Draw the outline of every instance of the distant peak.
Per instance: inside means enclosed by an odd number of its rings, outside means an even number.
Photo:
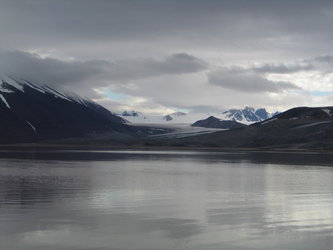
[[[221,120],[219,119],[214,116],[210,116],[205,120]]]
[[[172,115],[167,115],[163,117],[164,120],[169,121],[173,120],[174,119],[170,116]]]
[[[221,113],[224,115],[224,119],[229,120],[233,120],[243,122],[249,124],[251,123],[258,122],[271,118],[273,114],[267,112],[265,108],[260,108],[256,109],[252,107],[248,106],[247,106],[242,109],[230,109]]]
[[[127,116],[138,117],[140,113],[136,111],[132,110],[133,111],[128,111],[126,110],[122,112],[121,115],[123,116]]]
[[[255,110],[253,107],[247,106],[244,108],[244,110],[249,111],[250,111],[254,112]]]

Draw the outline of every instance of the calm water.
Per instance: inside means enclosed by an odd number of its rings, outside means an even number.
[[[228,153],[168,152],[82,152],[78,151],[66,152],[13,153],[1,151],[0,156],[0,250],[22,249],[26,250],[71,249],[194,249],[202,250],[219,249],[255,249],[332,249],[333,241],[333,155],[328,154]]]

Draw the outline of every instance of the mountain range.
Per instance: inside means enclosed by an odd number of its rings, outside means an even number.
[[[328,150],[333,150],[333,107],[299,107],[288,110],[264,121],[258,122],[242,128],[234,130],[223,131],[191,137],[177,139],[170,141],[150,141],[151,145],[155,145],[191,147],[206,147],[223,148],[272,149],[315,149],[319,150],[323,149]]]
[[[230,121],[234,121],[248,125],[253,123],[262,121],[268,119],[280,112],[269,113],[263,108],[256,109],[251,107],[246,107],[242,109],[230,109],[223,112],[207,113],[195,113],[175,112],[164,116],[160,115],[146,115],[140,112],[136,111],[124,111],[118,114],[119,116],[132,123],[177,123],[192,124],[199,120],[204,120],[211,116],[221,120]]]

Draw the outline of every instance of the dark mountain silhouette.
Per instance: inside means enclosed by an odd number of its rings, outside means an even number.
[[[221,120],[213,116],[211,116],[207,118],[206,119],[197,121],[190,126],[195,127],[199,127],[212,128],[231,129],[235,129],[244,127],[247,126],[243,124],[235,121],[230,120],[224,121],[226,120]]]

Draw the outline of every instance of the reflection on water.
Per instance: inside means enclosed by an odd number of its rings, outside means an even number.
[[[236,153],[161,152],[61,151],[27,152],[15,153],[2,151],[0,162],[0,249],[8,250],[15,249],[194,249],[331,249],[333,242],[333,172],[331,154]]]

